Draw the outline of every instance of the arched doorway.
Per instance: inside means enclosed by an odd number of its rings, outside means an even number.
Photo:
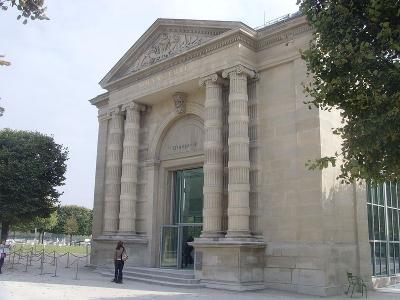
[[[158,155],[160,161],[159,182],[159,193],[162,204],[160,207],[163,211],[160,224],[160,267],[169,268],[193,268],[194,256],[193,248],[189,243],[201,234],[203,218],[203,166],[204,160],[203,156],[204,130],[203,122],[197,115],[189,114],[174,121],[168,128],[163,136]]]

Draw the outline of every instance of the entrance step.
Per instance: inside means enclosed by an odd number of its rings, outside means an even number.
[[[193,270],[160,269],[158,268],[132,267],[126,266],[123,270],[123,276],[124,280],[130,280],[162,285],[168,286],[190,288],[196,288],[201,287],[200,280],[195,279]],[[111,279],[114,275],[114,270],[110,268],[100,268],[96,270],[102,275],[110,277]]]

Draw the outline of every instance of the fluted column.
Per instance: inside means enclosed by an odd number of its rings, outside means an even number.
[[[107,139],[108,131],[107,133],[109,118],[105,113],[100,114],[98,117],[99,124],[97,150],[96,169],[95,183],[94,194],[93,217],[92,228],[92,234],[93,238],[97,238],[99,236],[103,233],[104,225],[104,216],[105,178],[106,166],[107,144]]]
[[[228,194],[228,228],[227,237],[231,238],[244,237],[250,237],[249,218],[250,214],[249,199],[250,184],[249,183],[249,171],[250,167],[249,154],[249,127],[248,104],[247,77],[255,77],[255,72],[241,65],[225,70],[221,75],[225,78],[229,78],[230,82],[229,99],[229,115],[228,119],[229,129],[229,136],[228,140],[229,154],[228,169],[229,173]]]
[[[119,216],[119,231],[122,233],[135,233],[136,206],[137,196],[137,186],[138,158],[140,119],[140,105],[135,103],[131,103],[123,107],[123,110],[126,110],[126,115],[124,133],[122,165],[121,188]]]
[[[216,73],[200,79],[199,86],[205,86],[206,90],[204,124],[205,133],[204,146],[204,155],[205,157],[203,169],[204,173],[204,180],[203,193],[204,197],[203,216],[203,229],[201,237],[222,237],[222,212],[223,182],[223,149],[222,128],[223,124],[222,105],[222,91],[221,80]]]
[[[111,117],[108,140],[106,164],[105,187],[104,218],[104,232],[107,233],[116,232],[118,229],[119,205],[121,182],[121,170],[122,156],[124,116],[119,108],[116,108],[111,111]]]

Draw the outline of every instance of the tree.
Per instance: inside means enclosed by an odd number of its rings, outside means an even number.
[[[83,235],[90,235],[92,228],[92,210],[87,208],[74,205],[66,205],[58,208],[58,221],[56,226],[53,230],[54,232],[67,234],[65,231],[65,225],[67,221],[70,217],[74,217],[78,224],[78,229],[76,234]]]
[[[7,238],[10,225],[21,222],[26,222],[37,217],[48,217],[55,210],[58,203],[58,199],[61,193],[55,188],[64,185],[66,167],[66,163],[68,152],[66,148],[56,143],[52,137],[36,132],[9,130],[11,129],[4,129],[0,131],[0,219],[2,226],[1,239]]]
[[[46,20],[50,19],[45,15],[46,8],[47,9],[44,5],[44,0],[0,0],[0,8],[3,10],[8,10],[8,8],[16,8],[21,13],[17,16],[17,20],[23,18],[23,24],[27,24],[28,19],[35,20]]]
[[[57,225],[58,215],[57,216],[57,211],[55,211],[51,213],[49,217],[44,218],[42,217],[38,217],[33,220],[32,224],[33,228],[37,228],[39,232],[39,242],[40,240],[43,245],[44,236],[45,232],[51,232],[53,228]]]
[[[70,236],[70,240],[69,244],[71,247],[72,241],[72,235],[77,234],[79,229],[79,226],[77,221],[75,217],[74,216],[70,216],[66,221],[65,225],[64,226],[64,232]]]
[[[310,106],[315,106],[322,110],[338,109],[343,121],[339,128],[334,128],[333,133],[339,135],[342,139],[341,151],[332,157],[323,157],[309,164],[310,168],[324,168],[341,160],[341,173],[338,178],[347,183],[365,179],[378,182],[400,180],[400,174],[400,0],[297,0],[301,10],[315,30],[309,50],[304,51],[302,55],[306,62],[312,82],[304,87],[309,98],[307,102]]]
[[[57,225],[58,215],[57,216],[57,211],[53,211],[48,217],[37,217],[32,220],[20,223],[15,224],[12,226],[12,230],[15,231],[27,232],[31,232],[36,229],[39,231],[39,240],[43,245],[44,236],[45,232],[51,232],[53,228]]]

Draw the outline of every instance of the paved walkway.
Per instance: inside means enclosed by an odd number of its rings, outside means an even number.
[[[24,272],[25,266],[21,264],[15,266],[14,269],[4,269],[4,273],[0,275],[0,300],[105,300],[147,300],[151,299],[166,300],[204,300],[208,299],[219,300],[242,300],[259,299],[267,300],[272,299],[276,300],[299,299],[318,299],[319,297],[308,296],[268,289],[262,291],[242,293],[208,289],[203,288],[199,289],[180,289],[129,281],[126,281],[121,285],[110,282],[111,278],[104,277],[84,267],[79,268],[78,280],[74,279],[76,272],[76,268],[67,268],[60,266],[58,270],[58,276],[54,278],[54,267],[47,265],[44,271],[45,275],[40,275],[40,270],[37,265],[30,267],[27,272]],[[388,288],[382,289],[382,292],[372,291],[368,293],[368,299],[400,299],[400,288],[400,284],[390,289]],[[351,299],[345,296],[329,297],[329,299]],[[361,295],[356,295],[352,298],[361,299]]]

